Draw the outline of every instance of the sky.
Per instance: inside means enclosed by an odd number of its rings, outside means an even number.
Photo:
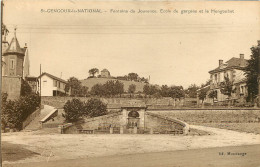
[[[260,6],[258,2],[135,2],[94,2],[78,0],[56,0],[52,1],[32,0],[4,0],[3,20],[10,32],[7,37],[9,42],[13,36],[15,26],[17,29],[17,38],[22,47],[26,42],[29,50],[30,68],[30,74],[37,77],[40,73],[40,63],[43,71],[66,80],[73,76],[83,80],[89,76],[88,70],[95,67],[101,70],[105,68],[109,70],[112,76],[123,76],[135,71],[140,77],[150,78],[150,83],[161,85],[181,85],[186,88],[192,84],[200,85],[210,79],[209,71],[217,67],[219,58],[226,61],[233,57],[239,57],[240,52],[244,54],[246,59],[250,58],[250,49],[260,38]],[[100,9],[103,13],[54,13],[42,12],[53,9]],[[234,13],[221,14],[211,13],[211,10],[234,10]],[[110,11],[134,9],[135,13],[115,13]],[[140,10],[156,10],[158,13],[137,13]],[[173,11],[178,9],[178,13],[160,13],[160,9]],[[197,13],[181,14],[183,10],[197,10]],[[210,13],[205,13],[206,8]],[[203,13],[198,12],[203,9]]]

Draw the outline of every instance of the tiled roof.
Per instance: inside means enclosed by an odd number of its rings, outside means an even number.
[[[41,74],[38,78],[43,77],[41,76],[45,75],[51,78],[59,81],[65,83],[66,83],[68,82],[64,80],[55,76],[45,72]]]
[[[238,58],[233,57],[224,64],[222,65],[224,66],[218,67],[215,69],[208,72],[211,73],[225,70],[226,69],[234,68],[238,68],[242,69],[246,67],[248,64],[248,60],[244,59]]]

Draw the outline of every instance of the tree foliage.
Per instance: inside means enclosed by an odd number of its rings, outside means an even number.
[[[182,86],[171,86],[169,89],[169,97],[176,98],[180,99],[181,98],[185,96],[185,93]]]
[[[128,79],[132,81],[137,81],[138,78],[138,74],[136,73],[129,73],[128,75]]]
[[[132,85],[129,85],[128,89],[128,93],[132,94],[135,93],[136,89],[136,85],[134,84],[130,84]]]
[[[23,96],[30,95],[32,92],[32,90],[28,82],[23,79],[22,78],[21,91],[21,96]]]
[[[100,100],[92,98],[87,101],[88,102],[83,102],[78,99],[76,99],[68,100],[65,104],[63,108],[65,113],[63,114],[62,114],[66,121],[67,122],[75,122],[79,120],[84,117],[95,117],[107,114],[107,105]]]
[[[154,95],[159,93],[160,95],[160,92],[158,91],[160,91],[158,87],[154,85],[152,85],[146,84],[145,86],[144,84],[143,91],[146,95],[151,95],[149,96]]]
[[[71,96],[77,96],[81,94],[82,89],[81,82],[75,77],[70,77],[68,80],[66,85],[65,86],[65,92],[67,92],[71,91],[70,94],[71,92]],[[84,89],[86,89],[85,87]]]
[[[8,127],[13,129],[14,128],[21,130],[22,128],[22,122],[32,113],[36,110],[36,108],[40,106],[40,96],[37,94],[32,94],[34,93],[25,96],[21,96],[18,100],[7,100],[7,94],[2,94],[1,117],[1,121],[4,128],[7,126]]]
[[[180,98],[184,97],[185,94],[182,86],[173,86],[169,87],[166,85],[162,85],[162,86],[160,89],[159,86],[146,84],[143,88],[143,92],[147,95],[153,95],[155,97],[168,97],[177,98],[181,99]]]
[[[95,84],[91,89],[90,94],[91,92],[91,95],[101,96],[100,97],[106,94],[104,92],[103,85],[101,84]]]
[[[256,47],[252,47],[251,50],[251,57],[248,61],[248,64],[245,70],[246,78],[247,78],[247,82],[248,92],[250,92],[249,96],[253,97],[251,98],[256,98],[257,95],[259,90],[258,89],[258,81],[257,81],[259,70],[259,51],[260,49]]]
[[[68,100],[65,104],[63,108],[65,113],[61,115],[65,118],[65,120],[68,122],[75,122],[79,120],[83,114],[84,107],[84,103],[78,99],[71,99],[73,100]]]
[[[200,87],[195,84],[191,84],[185,91],[186,95],[191,98],[196,98],[197,96],[197,91],[199,88]]]
[[[123,94],[124,90],[124,84],[121,82],[117,80],[111,80],[107,81],[105,84],[101,85],[103,84],[95,84],[91,89],[90,93],[93,95],[99,96],[114,97],[114,96]]]
[[[199,93],[199,99],[203,101],[204,101],[207,95],[207,91],[205,89],[201,89]]]
[[[92,75],[90,76],[95,77],[96,74],[99,73],[99,69],[95,68],[93,68],[89,70],[89,75]]]
[[[100,100],[98,99],[92,98],[88,100],[84,105],[84,111],[83,115],[85,116],[94,117],[105,115],[107,114],[107,105]]]
[[[224,82],[221,82],[220,87],[220,89],[221,93],[228,96],[228,98],[230,98],[233,91],[233,84],[228,77],[225,76],[224,78]]]
[[[217,91],[215,90],[211,90],[208,95],[208,97],[213,99],[213,101],[216,97],[217,99]]]

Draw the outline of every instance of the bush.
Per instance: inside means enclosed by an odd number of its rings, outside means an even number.
[[[107,105],[102,102],[101,100],[93,98],[90,99],[85,103],[84,116],[95,117],[105,115],[107,114]]]
[[[63,114],[63,116],[67,122],[75,122],[79,120],[82,116],[91,117],[95,117],[107,114],[107,105],[102,102],[101,100],[93,98],[92,98],[87,101],[88,102],[83,102],[78,99],[73,99],[66,102],[64,106],[64,110],[65,114]]]
[[[7,100],[7,97],[3,97],[3,94],[2,97],[2,103],[1,110],[2,108],[1,117],[1,121],[4,129],[7,125],[10,128],[15,128],[19,130],[23,129],[22,128],[22,123],[29,115],[35,111],[38,106],[39,108],[40,102],[40,98],[38,94],[31,94],[23,97],[21,97],[17,100]]]
[[[64,108],[64,112],[66,113],[61,115],[65,118],[65,120],[68,122],[75,122],[79,120],[79,119],[82,115],[84,108],[84,103],[82,102],[78,99],[72,99],[71,101],[69,100],[65,103]]]

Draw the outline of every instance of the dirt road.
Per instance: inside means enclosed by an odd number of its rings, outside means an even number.
[[[167,152],[138,154],[128,155],[113,156],[90,158],[67,160],[63,160],[47,162],[28,163],[18,164],[11,164],[3,166],[5,167],[62,167],[115,167],[260,167],[260,145],[252,145],[250,146],[246,146],[224,147],[216,148],[198,149],[178,151]],[[233,154],[240,154],[238,155],[228,155],[229,151]]]
[[[29,157],[21,159],[17,159],[13,158],[12,160],[4,159],[4,164],[7,165],[23,163],[44,162],[47,158],[49,161],[58,161],[60,160],[65,161],[69,159],[85,159],[97,157],[118,156],[131,154],[135,154],[159,152],[170,152],[180,150],[187,150],[208,148],[233,146],[254,145],[260,144],[260,135],[248,133],[242,133],[229,130],[213,128],[209,127],[197,126],[192,125],[191,128],[208,131],[212,133],[212,135],[200,136],[184,136],[162,135],[148,135],[139,134],[135,135],[127,134],[119,135],[121,134],[97,134],[93,135],[81,134],[59,134],[55,133],[51,134],[43,134],[39,132],[25,132],[7,133],[2,136],[3,143],[7,143],[11,144],[9,148],[16,147],[11,145],[17,145],[22,147],[22,149],[26,149],[29,155],[34,155]],[[6,150],[6,156],[16,156],[13,152]]]

